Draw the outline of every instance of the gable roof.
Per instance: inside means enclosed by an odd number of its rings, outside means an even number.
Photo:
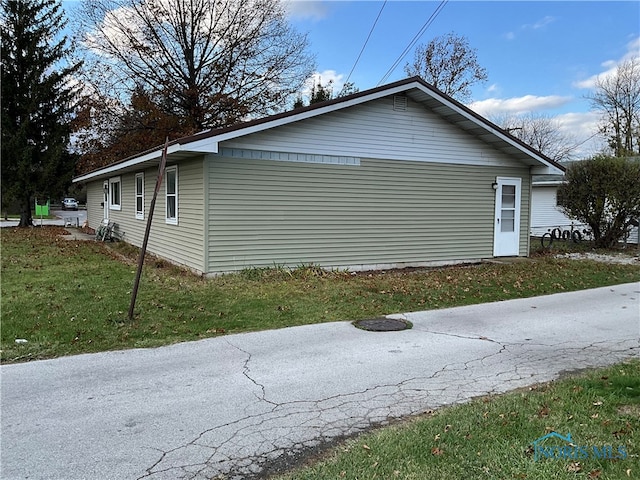
[[[411,77],[393,83],[274,115],[222,128],[209,130],[169,142],[168,156],[177,161],[204,153],[217,153],[220,142],[300,121],[392,95],[404,95],[438,115],[446,121],[455,125],[511,157],[535,168],[534,173],[545,174],[560,174],[564,172],[564,167],[452,98],[441,92],[419,77]],[[73,182],[83,182],[102,178],[148,166],[157,165],[162,154],[163,146],[160,146],[74,178]]]

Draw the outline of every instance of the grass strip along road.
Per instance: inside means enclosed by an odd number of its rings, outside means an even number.
[[[637,265],[622,265],[554,258],[549,255],[510,264],[487,263],[439,268],[364,273],[328,272],[311,265],[291,270],[283,268],[252,269],[207,280],[157,259],[149,258],[145,265],[133,323],[126,320],[138,250],[124,243],[107,244],[65,240],[61,235],[67,232],[60,226],[24,229],[5,228],[0,232],[2,244],[1,270],[2,346],[1,358],[5,363],[91,352],[139,347],[152,347],[224,334],[334,321],[348,321],[402,312],[426,310],[541,295],[639,281],[640,269]],[[27,342],[16,343],[16,338]]]
[[[479,398],[467,404],[439,409],[394,426],[381,429],[346,442],[338,448],[326,454],[313,465],[278,478],[282,480],[365,479],[524,479],[623,479],[640,477],[640,361],[632,360],[606,369],[596,370],[565,380],[537,385],[504,395]]]

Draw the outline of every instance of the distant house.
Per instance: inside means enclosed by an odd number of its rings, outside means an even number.
[[[538,237],[557,228],[564,230],[576,229],[582,232],[590,229],[589,226],[571,218],[564,214],[558,203],[558,189],[564,180],[564,175],[534,175],[532,180],[531,219],[531,227],[530,232],[532,236]],[[637,225],[631,230],[627,239],[626,243],[638,244],[639,234]]]
[[[564,214],[559,205],[557,196],[558,188],[564,181],[564,175],[534,175],[532,182],[531,235],[538,237],[556,228],[572,230],[571,228],[583,230],[589,227],[569,218]]]
[[[148,251],[203,274],[215,274],[253,267],[310,264],[355,270],[441,264],[505,256],[527,256],[529,249],[532,174],[562,174],[563,167],[418,78],[410,78],[381,87],[223,129],[207,131],[170,143],[167,168],[155,211]],[[154,149],[73,179],[87,185],[88,224],[95,229],[105,217],[115,222],[127,242],[141,246],[162,148]]]

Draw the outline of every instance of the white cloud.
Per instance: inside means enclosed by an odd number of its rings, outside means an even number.
[[[100,46],[111,45],[113,49],[121,50],[129,48],[131,44],[131,40],[135,39],[139,44],[145,44],[146,40],[139,24],[134,10],[127,7],[119,7],[106,13],[102,22],[97,24],[95,28],[85,33],[83,42],[85,47],[89,49],[95,54],[101,56],[108,56]],[[131,39],[129,39],[123,32],[126,31],[131,32]]]
[[[576,131],[576,132],[586,136],[590,136],[598,130],[598,126],[600,115],[596,112],[591,111],[587,112],[577,113],[577,112],[561,114],[555,117],[563,129],[567,131]]]
[[[286,0],[284,3],[286,10],[290,18],[319,20],[325,18],[328,14],[328,8],[326,2],[313,0]]]
[[[497,99],[497,98],[474,102],[468,106],[473,110],[494,122],[500,125],[503,119],[515,117],[532,113],[538,112],[541,117],[548,117],[557,125],[560,132],[571,144],[576,145],[571,157],[578,159],[590,157],[602,151],[605,146],[604,140],[598,131],[600,116],[597,112],[574,112],[547,116],[542,110],[555,108],[570,102],[572,98],[566,97],[552,96],[542,97],[530,95],[507,99]]]
[[[554,22],[557,18],[550,16],[545,16],[544,18],[531,25],[524,25],[523,28],[528,28],[536,30],[544,27],[549,24]]]
[[[586,158],[594,155],[602,151],[605,146],[604,138],[598,134],[598,126],[600,119],[600,115],[596,112],[584,112],[582,113],[568,113],[559,115],[553,118],[558,122],[561,131],[566,137],[574,140],[577,146],[572,155],[576,158]]]
[[[306,86],[302,93],[305,96],[309,96],[313,86],[319,83],[323,86],[326,87],[330,81],[332,84],[333,95],[337,95],[344,85],[345,75],[337,73],[335,70],[325,70],[322,72],[315,72],[306,82]]]
[[[573,112],[550,116],[558,124],[560,132],[576,146],[571,156],[575,158],[586,158],[602,151],[605,146],[605,142],[598,132],[598,126],[601,116],[596,112]],[[544,96],[524,95],[526,96],[506,99],[493,98],[471,103],[469,108],[499,124],[499,118],[524,115],[534,112],[539,112],[542,116],[546,116],[543,111],[563,106],[572,101],[572,97],[552,96]]]
[[[557,96],[558,95],[545,96],[525,95],[525,96],[506,99],[492,98],[474,102],[467,106],[477,113],[486,117],[507,114],[516,115],[556,108],[564,105],[572,101],[571,97]]]
[[[629,60],[633,58],[637,58],[640,57],[640,36],[632,39],[627,45],[627,52],[623,58],[623,60]]]
[[[573,83],[574,87],[582,89],[591,89],[595,87],[596,81],[600,78],[602,79],[613,76],[616,72],[618,65],[624,62],[635,58],[640,60],[640,35],[627,43],[627,52],[618,60],[607,60],[601,63],[602,71],[583,80],[577,81]]]
[[[532,24],[524,24],[520,26],[517,30],[519,32],[535,30],[539,30],[556,21],[558,18],[551,16],[545,16],[545,17]],[[517,35],[515,31],[510,31],[502,35],[510,41],[515,39]]]

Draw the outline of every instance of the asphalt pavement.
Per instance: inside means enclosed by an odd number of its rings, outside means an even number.
[[[5,479],[172,479],[248,478],[346,435],[351,435],[404,416],[557,378],[562,372],[607,365],[640,355],[640,282],[592,290],[448,309],[398,315],[412,322],[413,329],[395,332],[368,332],[340,322],[226,336],[157,348],[89,354],[1,367],[2,433],[0,478]]]
[[[69,210],[59,210],[51,210],[51,214],[57,218],[42,219],[34,215],[33,220],[34,226],[48,225],[78,227],[82,226],[87,217],[87,213],[86,210],[79,210],[75,211]],[[11,227],[16,227],[19,223],[19,219],[12,219],[10,220],[0,220],[0,228]]]

